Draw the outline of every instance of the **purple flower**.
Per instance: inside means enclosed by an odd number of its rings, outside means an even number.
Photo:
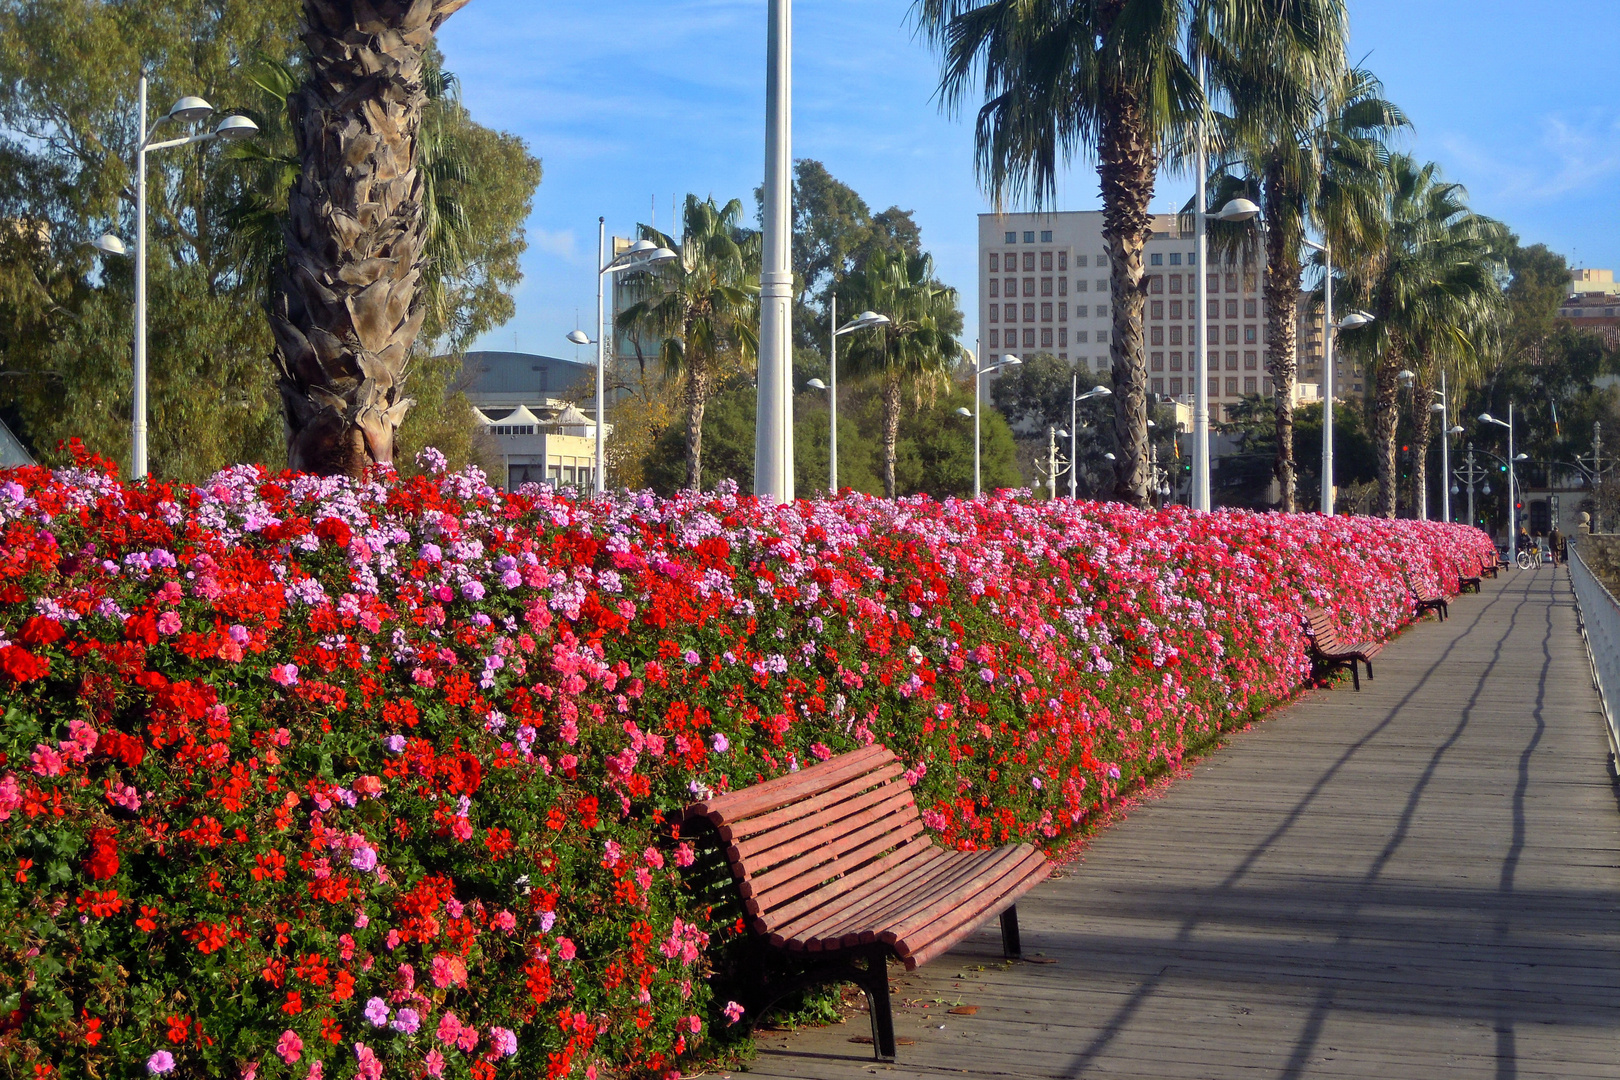
[[[720,753],[726,752],[729,748],[729,740],[722,733],[717,733],[713,736],[712,743],[712,747],[715,752]]]
[[[365,1018],[375,1027],[381,1027],[388,1023],[390,1010],[384,999],[380,997],[372,997],[367,1001],[364,1011]]]
[[[492,1050],[504,1056],[512,1056],[518,1051],[516,1034],[508,1028],[498,1027],[490,1027],[489,1036]]]
[[[362,845],[355,850],[349,863],[352,867],[362,872],[369,872],[376,868],[377,862],[377,855],[374,849],[368,846]]]
[[[390,1026],[396,1031],[408,1035],[415,1034],[420,1028],[420,1017],[416,1010],[406,1007],[398,1010]]]
[[[468,601],[481,601],[485,595],[485,588],[481,581],[474,579],[466,582],[461,589],[462,594]]]
[[[407,741],[403,735],[398,734],[394,734],[387,737],[384,741],[384,746],[390,753],[397,754],[402,753],[406,747]]]
[[[698,653],[694,650],[688,650],[684,656],[685,662],[689,665],[695,665],[699,663],[700,658]]]
[[[270,678],[275,682],[283,686],[290,686],[298,684],[299,670],[296,665],[288,663],[274,666],[270,669]]]
[[[166,1074],[175,1068],[175,1060],[172,1054],[166,1050],[159,1050],[148,1057],[147,1066],[149,1073],[156,1075]]]

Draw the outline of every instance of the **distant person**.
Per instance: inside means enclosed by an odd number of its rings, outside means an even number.
[[[1558,565],[1564,560],[1564,537],[1559,528],[1555,524],[1548,536],[1548,542],[1554,567]]]
[[[1527,551],[1532,550],[1533,544],[1532,538],[1526,526],[1520,526],[1517,538],[1517,549],[1521,551]]]

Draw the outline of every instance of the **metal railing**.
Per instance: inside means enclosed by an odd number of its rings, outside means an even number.
[[[1611,751],[1611,764],[1620,775],[1620,725],[1617,721],[1617,709],[1620,705],[1620,603],[1586,565],[1576,543],[1570,543],[1569,574],[1580,615],[1582,633],[1592,667],[1594,681],[1602,704]]]

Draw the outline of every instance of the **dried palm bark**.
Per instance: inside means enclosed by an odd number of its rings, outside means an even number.
[[[309,55],[309,77],[289,102],[302,171],[290,194],[286,232],[287,257],[270,313],[286,421],[289,467],[314,473],[358,475],[370,463],[392,461],[396,429],[413,403],[402,394],[408,353],[425,315],[419,292],[425,249],[424,179],[418,168],[418,137],[424,105],[423,55],[440,25],[469,0],[304,0],[302,36]]]

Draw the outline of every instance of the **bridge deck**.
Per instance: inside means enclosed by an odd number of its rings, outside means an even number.
[[[858,1075],[1000,1077],[1259,1078],[1620,1077],[1620,810],[1607,768],[1603,729],[1565,570],[1546,567],[1485,582],[1484,594],[1455,600],[1450,621],[1416,626],[1386,650],[1359,696],[1347,688],[1310,693],[1197,766],[1196,772],[1098,838],[1084,858],[1020,904],[1025,950],[1056,962],[1006,964],[993,926],[913,976],[895,978],[899,1059],[894,1065],[874,1065],[863,1019],[789,1036],[762,1033],[753,1076],[840,1079]],[[948,1013],[956,1005],[978,1006],[973,1016]]]

